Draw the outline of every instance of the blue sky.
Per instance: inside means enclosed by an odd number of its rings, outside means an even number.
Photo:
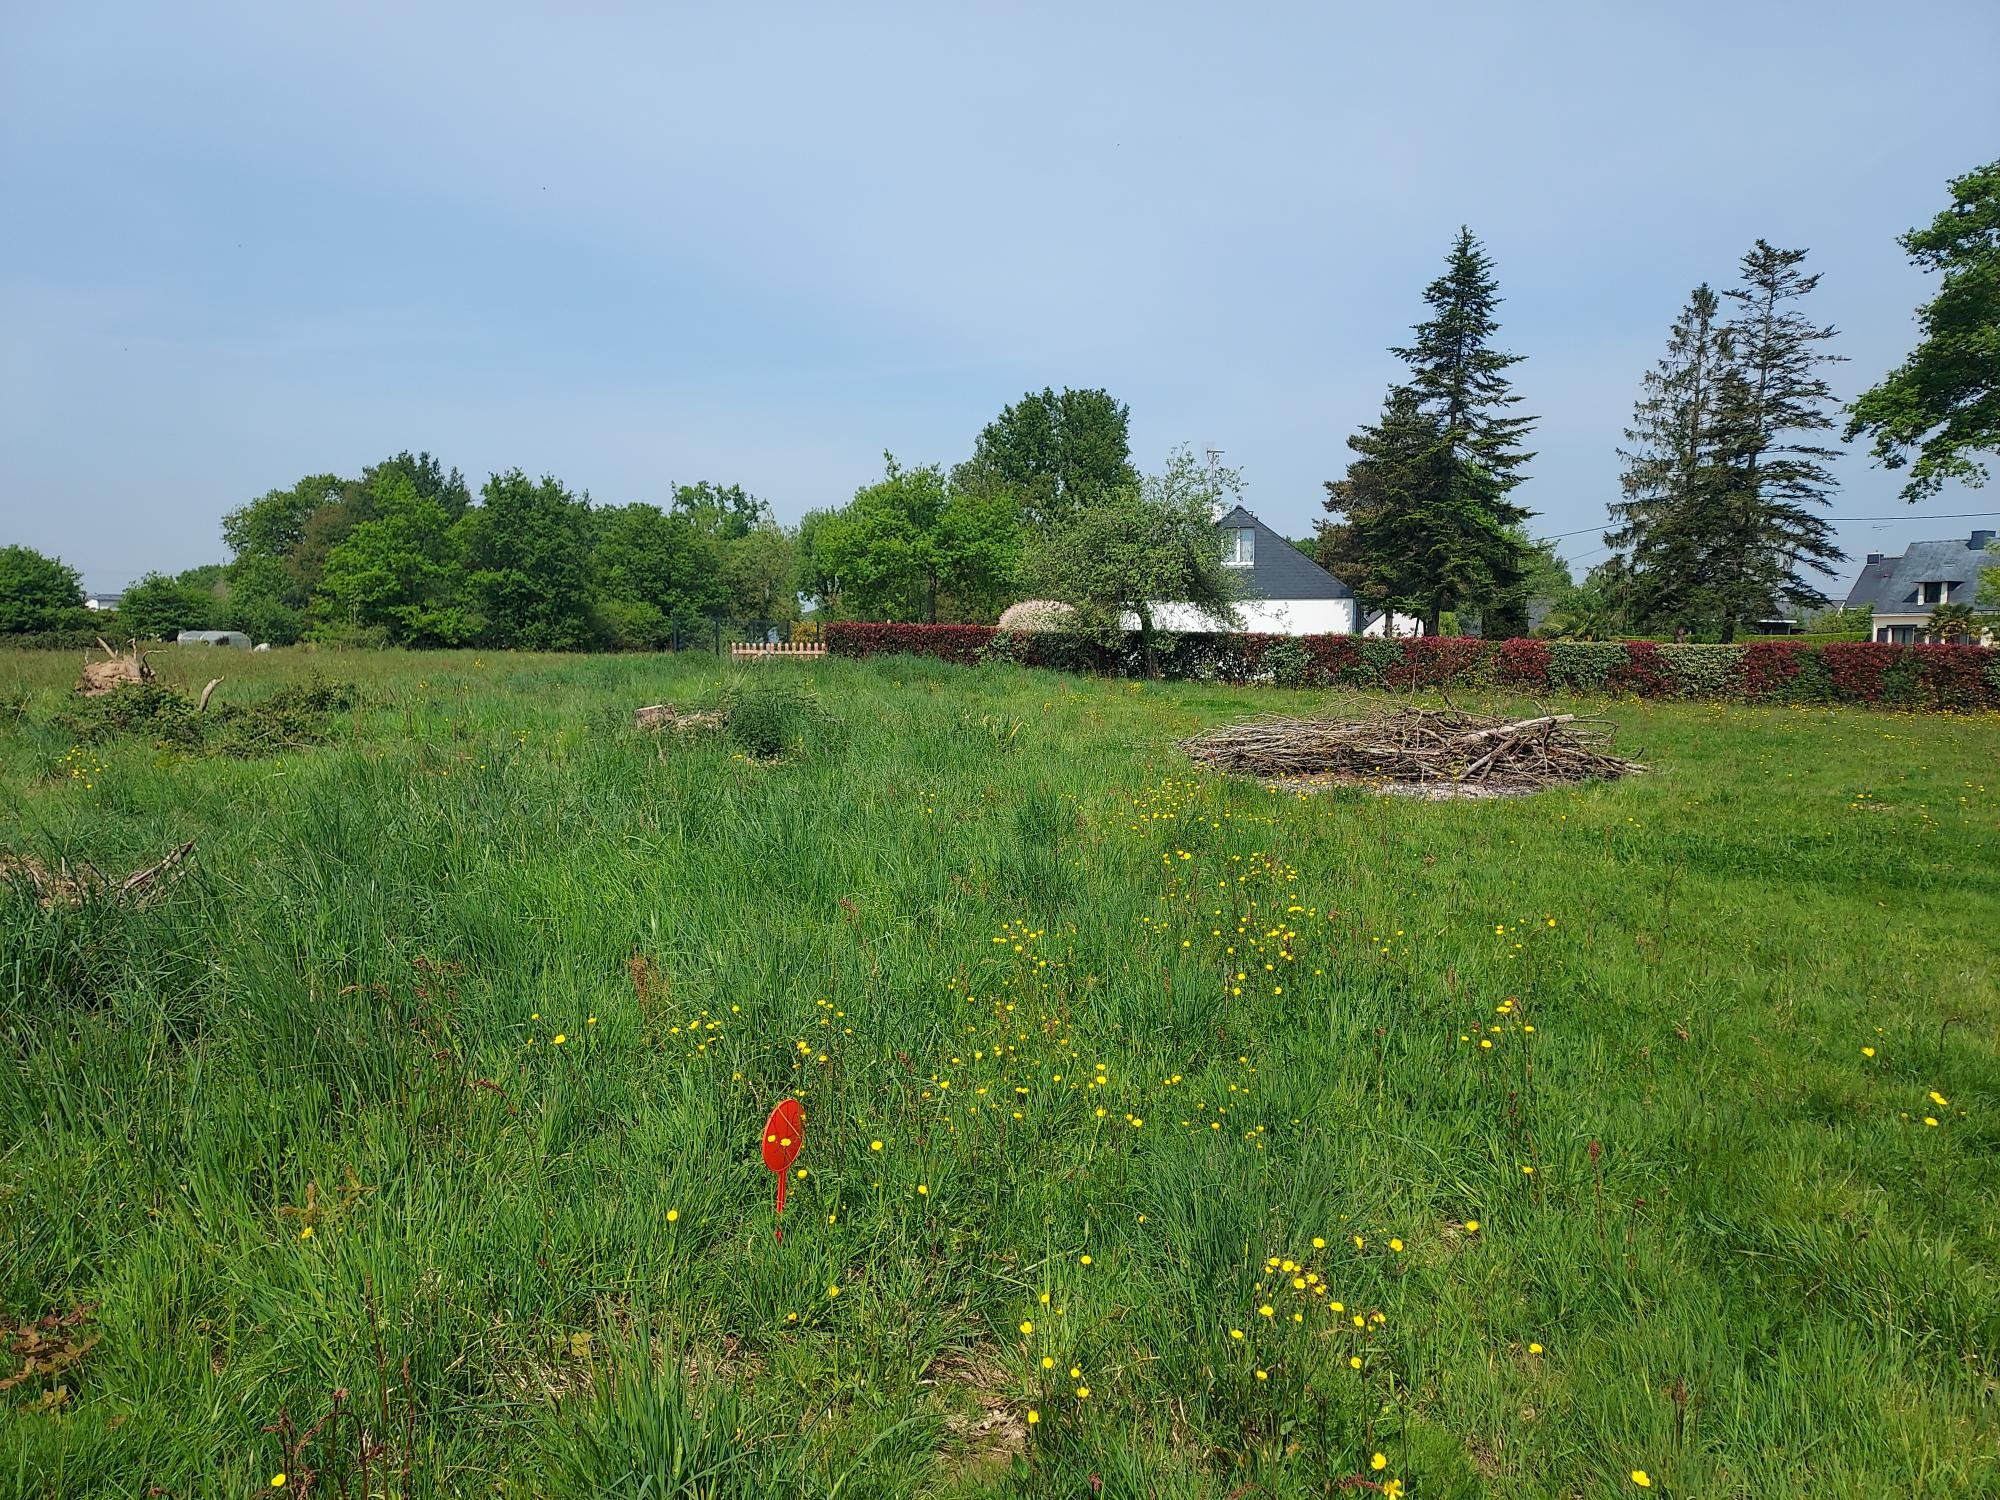
[[[0,537],[61,554],[97,588],[222,557],[221,512],[310,471],[350,472],[399,448],[431,449],[478,481],[497,467],[554,473],[603,502],[662,498],[672,481],[741,481],[790,520],[877,477],[884,448],[908,462],[956,461],[997,409],[1031,387],[1104,385],[1132,406],[1135,456],[1150,467],[1177,441],[1221,449],[1245,474],[1250,505],[1281,531],[1307,531],[1356,424],[1372,418],[1453,231],[1468,222],[1496,258],[1518,388],[1542,419],[1525,499],[1540,535],[1601,528],[1636,385],[1690,286],[1726,282],[1755,237],[1812,249],[1817,316],[1841,327],[1836,388],[1851,396],[1904,356],[1927,285],[1893,240],[1943,207],[1946,179],[2000,153],[2000,6],[1937,4],[1452,5],[245,5],[3,7],[0,31]],[[1904,507],[1892,477],[1850,453],[1835,514],[1898,518],[1841,528],[1851,554],[1971,529],[1952,512],[2000,510],[2000,486]],[[1589,533],[1562,544],[1581,563],[1603,556]]]

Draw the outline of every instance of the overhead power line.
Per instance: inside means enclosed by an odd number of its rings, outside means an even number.
[[[1937,515],[1904,513],[1890,515],[1835,517],[1826,518],[1837,525],[1852,522],[1864,522],[1904,520],[1923,521],[1953,519],[1976,519],[2000,516],[2000,511],[1941,514]],[[1540,541],[1560,540],[1606,530],[1608,526],[1600,525],[1534,539]]]

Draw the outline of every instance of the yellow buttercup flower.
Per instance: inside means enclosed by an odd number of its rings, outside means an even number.
[[[1023,1321],[1019,1326],[1020,1333],[1025,1336],[1029,1336],[1033,1334],[1034,1330],[1034,1324],[1030,1321]]]
[[[1652,1481],[1648,1473],[1642,1469],[1631,1470],[1630,1478],[1635,1485],[1640,1488],[1651,1488]]]
[[[1027,1412],[1026,1419],[1028,1424],[1032,1426],[1038,1424],[1041,1419],[1039,1411],[1031,1407]]]
[[[679,1217],[679,1213],[677,1208],[672,1208],[667,1211],[666,1216],[667,1222],[672,1223],[677,1222]]]
[[[1380,1452],[1375,1452],[1370,1459],[1370,1468],[1375,1471],[1379,1471],[1386,1467],[1387,1460],[1385,1455]]]

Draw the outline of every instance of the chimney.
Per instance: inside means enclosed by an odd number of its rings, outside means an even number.
[[[1982,550],[1995,541],[1996,531],[1992,529],[1979,529],[1971,532],[1968,545],[1974,551]]]
[[[1884,554],[1877,552],[1871,552],[1866,555],[1866,565],[1875,565],[1883,562]]]

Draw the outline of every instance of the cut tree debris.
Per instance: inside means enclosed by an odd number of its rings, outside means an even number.
[[[107,661],[95,662],[86,659],[75,691],[80,697],[93,698],[108,694],[121,684],[131,683],[136,684],[153,680],[154,674],[144,655],[138,649],[135,641],[127,653],[119,653],[99,636],[98,644],[106,654]]]
[[[1615,729],[1608,721],[1563,713],[1510,721],[1448,709],[1403,707],[1357,719],[1269,718],[1207,730],[1180,743],[1192,758],[1229,773],[1260,777],[1299,787],[1329,783],[1361,785],[1387,793],[1437,798],[1521,795],[1559,785],[1620,777],[1644,771],[1646,767],[1608,753]]]
[[[681,710],[670,704],[659,704],[640,708],[634,713],[634,728],[642,730],[694,731],[719,728],[724,724],[726,716],[723,710],[717,709],[695,711]]]
[[[0,851],[0,883],[16,883],[26,887],[45,911],[60,905],[83,906],[87,901],[129,898],[140,905],[163,888],[167,877],[180,868],[196,846],[190,839],[161,859],[122,878],[107,877],[89,865],[73,866],[64,860],[52,868],[34,856]]]

